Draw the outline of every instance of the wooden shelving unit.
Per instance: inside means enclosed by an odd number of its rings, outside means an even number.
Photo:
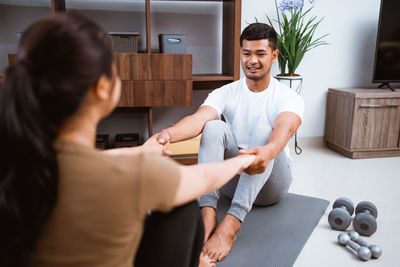
[[[241,19],[241,0],[212,0],[222,3],[222,74],[210,74],[192,75],[192,58],[190,54],[183,55],[151,53],[151,4],[152,0],[145,0],[146,26],[146,53],[124,54],[117,54],[118,65],[122,82],[121,100],[118,106],[124,110],[134,110],[138,108],[140,112],[147,111],[148,117],[148,127],[149,135],[153,134],[153,127],[152,107],[161,106],[190,106],[192,103],[192,90],[208,90],[217,88],[223,85],[239,79],[240,74],[239,55],[239,43]],[[51,0],[51,8],[53,15],[57,12],[62,12],[66,10],[66,0]],[[9,61],[11,65],[15,59],[15,55],[9,55]],[[195,2],[203,0],[187,1],[185,1],[188,2]]]

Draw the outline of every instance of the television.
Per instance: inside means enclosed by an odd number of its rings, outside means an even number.
[[[376,45],[373,78],[373,83],[382,83],[378,86],[381,88],[386,86],[393,90],[390,85],[390,83],[396,83],[400,82],[400,0],[381,0],[381,4],[380,11]]]

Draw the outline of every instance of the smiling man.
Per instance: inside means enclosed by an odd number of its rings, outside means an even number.
[[[277,35],[273,28],[266,24],[260,23],[254,23],[245,28],[240,37],[240,51],[241,65],[246,77],[212,91],[197,112],[184,118],[173,126],[160,132],[154,136],[160,143],[173,142],[189,139],[202,133],[199,155],[199,162],[217,162],[234,156],[240,153],[245,154],[253,154],[257,157],[246,170],[220,189],[203,196],[199,200],[205,228],[205,237],[203,253],[218,262],[228,255],[243,221],[253,205],[260,205],[267,206],[278,202],[287,192],[292,181],[291,164],[287,144],[292,135],[296,132],[302,121],[304,106],[302,98],[289,88],[272,77],[270,73],[271,66],[277,59],[279,52],[276,48]],[[217,202],[221,192],[225,194],[231,199],[231,205],[223,220],[218,224],[216,217]],[[226,122],[218,119],[222,114]]]

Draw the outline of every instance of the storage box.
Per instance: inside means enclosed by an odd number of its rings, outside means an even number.
[[[140,34],[136,32],[110,32],[108,33],[112,41],[113,47],[115,52],[124,53],[137,53],[138,51],[138,43]]]
[[[179,54],[185,54],[186,52],[186,44],[187,34],[159,34],[159,43],[160,53]]]
[[[97,135],[96,136],[96,148],[99,149],[107,149],[108,147],[108,143],[109,135],[107,134],[99,134]]]
[[[115,147],[128,147],[137,146],[139,145],[138,140],[139,142],[139,134],[137,133],[127,133],[125,134],[116,134],[115,139]]]

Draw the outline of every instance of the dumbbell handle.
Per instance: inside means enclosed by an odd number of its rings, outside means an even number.
[[[380,247],[376,245],[372,245],[367,242],[366,241],[362,239],[357,235],[351,234],[353,235],[350,235],[351,240],[357,243],[362,246],[367,248],[370,249],[373,258],[378,258],[381,256],[382,252],[381,248]]]
[[[350,240],[349,239],[346,243],[346,245],[347,245],[353,249],[353,250],[357,252],[357,251],[360,247],[361,246],[356,243]]]
[[[360,238],[357,239],[352,239],[352,241],[353,241],[364,247],[368,247],[371,245],[364,240]]]

